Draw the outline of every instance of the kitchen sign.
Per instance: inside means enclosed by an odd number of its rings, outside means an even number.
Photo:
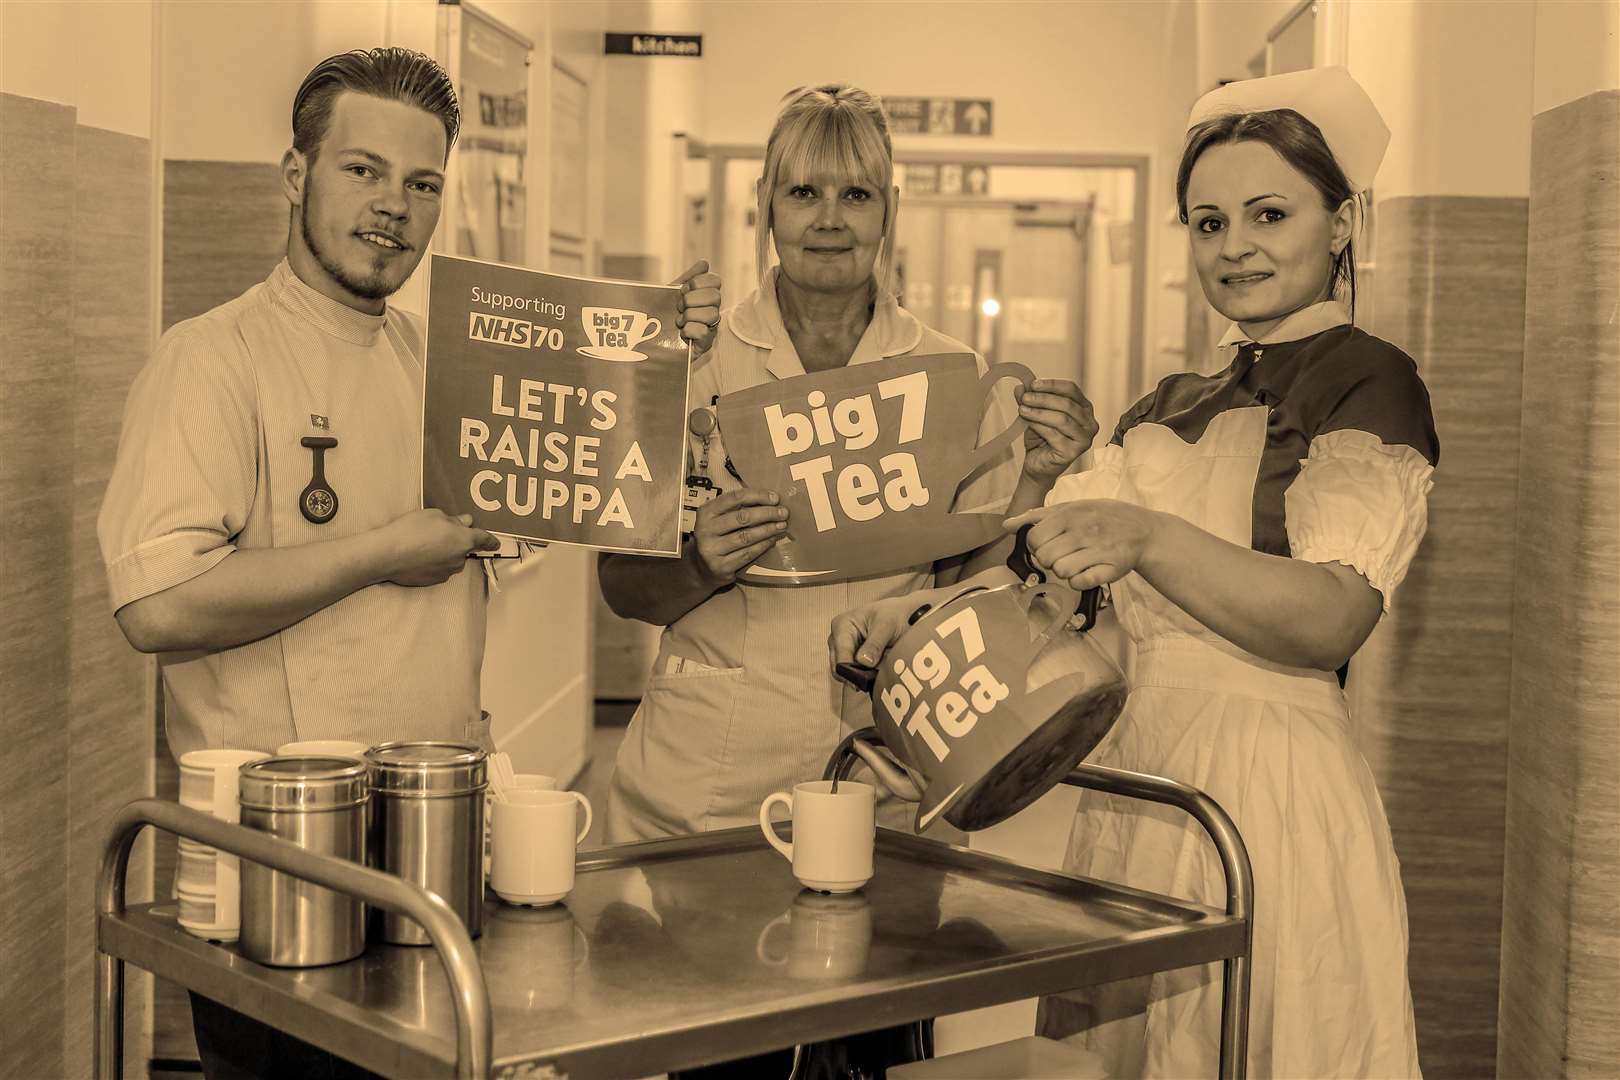
[[[993,135],[993,102],[989,99],[963,99],[936,97],[886,97],[882,99],[892,135],[959,135],[987,137]]]
[[[421,465],[422,504],[454,515],[469,514],[477,526],[504,537],[674,557],[680,552],[679,523],[684,482],[686,409],[690,348],[678,333],[678,288],[572,277],[436,254],[430,263]]]
[[[702,54],[702,34],[628,33],[607,32],[605,36],[604,54],[655,57],[681,57],[700,58]]]
[[[729,460],[745,486],[776,491],[788,513],[785,536],[738,576],[755,584],[819,584],[899,570],[972,550],[1002,535],[1002,514],[952,512],[958,489],[1002,461],[1024,429],[1020,419],[978,444],[982,416],[996,382],[1010,378],[1028,385],[1034,377],[1022,364],[997,364],[981,375],[972,353],[902,356],[767,383],[719,398],[719,428]]]

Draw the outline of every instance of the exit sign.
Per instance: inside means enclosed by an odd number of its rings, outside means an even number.
[[[990,180],[989,167],[982,164],[958,163],[906,163],[901,166],[903,173],[903,189],[907,195],[944,196],[990,196]]]
[[[605,54],[656,57],[685,57],[698,58],[702,56],[702,34],[626,33],[607,32],[605,36]]]
[[[885,97],[883,101],[892,134],[909,135],[960,135],[989,137],[993,132],[993,102],[989,99],[962,99],[942,97]]]

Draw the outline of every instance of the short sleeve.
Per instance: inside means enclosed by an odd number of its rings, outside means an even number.
[[[1291,554],[1297,559],[1319,563],[1340,563],[1356,569],[1381,593],[1386,614],[1427,529],[1427,496],[1432,487],[1433,466],[1409,446],[1388,446],[1372,434],[1349,428],[1316,437],[1296,479],[1285,493],[1286,524]]]
[[[98,520],[98,539],[108,575],[110,599],[114,610],[198,576],[229,556],[252,508],[257,475],[257,407],[251,372],[234,334],[193,322],[172,329],[163,339],[151,361],[135,380],[127,402],[116,460]]]
[[[1023,441],[1016,437],[1003,452],[994,459],[992,464],[959,489],[953,504],[953,511],[961,513],[1003,513],[1010,502],[1023,468]],[[1013,380],[1003,378],[993,386],[981,423],[978,439],[980,445],[993,439],[1017,420],[1017,404],[1012,394]],[[988,369],[983,359],[974,355],[980,374]]]
[[[1359,347],[1342,351],[1321,368],[1324,374],[1311,389],[1314,432],[1299,474],[1284,494],[1286,527],[1291,556],[1305,561],[1344,564],[1357,570],[1381,593],[1386,614],[1427,530],[1427,498],[1440,451],[1428,393],[1411,359],[1393,346],[1368,337]]]

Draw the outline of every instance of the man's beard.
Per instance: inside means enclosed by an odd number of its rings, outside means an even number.
[[[349,293],[366,300],[382,300],[396,292],[404,284],[404,279],[394,284],[388,283],[380,258],[366,277],[356,277],[344,268],[322,248],[311,230],[310,225],[318,200],[313,182],[306,187],[306,203],[299,215],[301,232],[304,243],[322,269]]]

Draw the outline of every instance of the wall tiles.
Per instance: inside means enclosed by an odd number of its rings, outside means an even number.
[[[1587,96],[1536,116],[1533,133],[1521,469],[1509,739],[1499,1076],[1620,1076],[1620,690],[1620,335],[1620,90]]]
[[[69,107],[0,93],[0,324],[5,327],[0,378],[0,565],[0,686],[6,691],[0,719],[6,747],[0,761],[0,909],[11,914],[0,925],[0,1005],[7,1031],[28,1032],[27,1039],[7,1039],[6,1068],[20,1076],[63,1076],[65,888],[62,859],[67,846],[69,622],[64,616],[72,601],[71,547],[74,501],[71,455],[74,435],[72,288],[74,161],[74,111]]]
[[[1379,783],[1400,857],[1409,910],[1410,972],[1422,1065],[1431,1077],[1490,1075],[1494,1070],[1505,773],[1512,630],[1527,216],[1526,200],[1418,196],[1380,203],[1374,333],[1402,347],[1416,359],[1432,399],[1442,454],[1429,501],[1429,533],[1389,615],[1352,665],[1351,696],[1358,738]]]
[[[126,643],[111,615],[95,525],[116,453],[122,411],[131,383],[149,355],[151,335],[151,226],[152,168],[150,140],[80,125],[76,128],[72,258],[74,427],[73,450],[73,515],[70,545],[72,582],[69,705],[65,719],[72,752],[68,770],[67,936],[64,1074],[84,1077],[91,1073],[95,885],[107,820],[115,809],[150,792],[153,740],[143,707],[147,662]],[[144,900],[146,864],[132,860],[130,899]],[[139,1031],[142,1000],[130,995],[129,1031]]]
[[[289,206],[281,188],[279,167],[275,164],[166,160],[164,178],[162,328],[203,313],[234,298],[265,279],[285,253]]]

